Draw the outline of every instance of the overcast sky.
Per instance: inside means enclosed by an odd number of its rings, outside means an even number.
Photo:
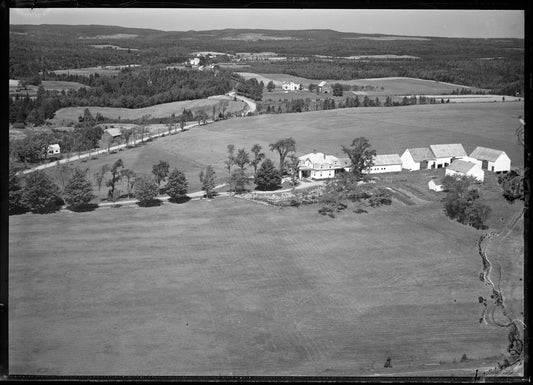
[[[469,37],[480,38],[524,38],[524,12],[519,10],[439,10],[435,11],[417,10],[366,10],[298,9],[142,9],[128,8],[112,9],[108,8],[20,9],[10,9],[10,24],[69,24],[73,25],[94,24],[157,29],[167,31],[205,30],[231,28],[270,29],[331,29],[343,32],[374,33],[414,36]]]

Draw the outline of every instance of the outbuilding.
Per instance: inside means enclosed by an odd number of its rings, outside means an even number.
[[[383,155],[378,155],[374,156],[373,161],[373,166],[368,169],[367,173],[373,174],[374,173],[400,172],[402,171],[402,160],[398,154],[385,154]]]
[[[412,171],[415,170],[428,169],[435,168],[435,164],[436,160],[434,155],[431,150],[427,146],[422,148],[414,148],[406,149],[400,158],[401,160],[402,168],[407,169]]]
[[[455,160],[446,168],[445,175],[458,176],[462,176],[462,175],[474,177],[478,182],[484,182],[484,172],[479,165],[474,163],[463,160],[457,159],[459,160]]]
[[[434,155],[435,159],[436,168],[441,168],[449,166],[453,161],[457,159],[461,159],[467,156],[462,144],[455,143],[457,144],[445,144],[429,145],[430,149]]]
[[[497,173],[508,172],[511,168],[511,161],[507,154],[503,151],[482,147],[476,147],[470,155],[470,159],[471,158],[475,159],[475,163],[479,164],[482,169]]]
[[[48,156],[53,155],[57,155],[61,153],[60,149],[60,145],[58,144],[50,144],[47,149],[47,154]]]
[[[429,189],[437,192],[441,192],[444,191],[444,188],[441,182],[435,179],[431,179],[428,183],[428,185]]]

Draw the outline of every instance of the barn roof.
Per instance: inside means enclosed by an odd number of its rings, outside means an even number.
[[[326,81],[321,81],[323,82],[320,82],[318,86],[321,87],[325,86],[327,83]]]
[[[415,162],[419,162],[427,160],[435,159],[434,155],[428,147],[423,147],[425,148],[415,148],[407,149],[410,153],[412,157]]]
[[[109,128],[104,131],[105,132],[109,133],[112,137],[116,137],[121,135],[121,130],[118,128]]]
[[[401,157],[397,154],[387,154],[383,155],[376,155],[374,158],[374,165],[376,166],[387,165],[391,165],[402,164]]]
[[[351,162],[350,158],[339,158],[340,165],[343,167],[349,167],[351,166]]]
[[[434,153],[435,157],[439,158],[450,157],[465,156],[467,155],[462,145],[463,144],[439,144],[437,145],[430,145],[430,150]]]
[[[469,171],[474,167],[476,166],[476,164],[462,160],[454,160],[448,167],[450,170],[466,174]]]
[[[493,162],[497,160],[502,154],[505,154],[504,151],[498,150],[482,147],[476,147],[472,153],[471,152],[470,157],[480,160],[485,160]]]

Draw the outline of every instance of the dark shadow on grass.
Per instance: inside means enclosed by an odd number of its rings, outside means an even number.
[[[185,203],[191,200],[191,199],[189,196],[185,195],[182,196],[174,198],[170,198],[168,201],[172,203],[181,204]]]
[[[98,209],[98,204],[94,203],[91,203],[77,207],[67,207],[67,209],[76,212],[85,212],[94,211],[97,207]]]
[[[137,204],[141,207],[151,207],[160,206],[162,203],[162,201],[158,199],[154,199],[147,201],[137,202]]]

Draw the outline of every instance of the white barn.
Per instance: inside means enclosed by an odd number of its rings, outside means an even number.
[[[402,168],[407,169],[412,171],[417,170],[435,168],[435,163],[436,159],[429,147],[425,147],[423,148],[414,148],[406,149],[400,158],[402,163]]]
[[[460,176],[462,175],[471,176],[475,178],[479,182],[483,182],[484,178],[484,172],[481,168],[480,165],[463,160],[458,159],[455,160],[446,168],[445,175],[449,175],[453,176],[456,175]]]
[[[476,147],[472,153],[470,154],[470,158],[475,159],[474,163],[477,163],[482,169],[498,173],[510,171],[511,167],[511,161],[507,154],[503,151],[482,147]]]
[[[402,160],[398,154],[386,154],[384,155],[376,155],[373,160],[373,166],[368,169],[367,173],[377,173],[398,172],[402,172]]]
[[[456,159],[461,159],[467,156],[462,144],[439,144],[437,145],[429,145],[430,149],[434,155],[436,160],[436,168],[441,168],[446,167],[452,163]]]
[[[348,158],[340,158],[322,153],[309,153],[298,158],[299,162],[298,166],[299,178],[324,179],[333,178],[336,174],[350,170],[351,163]]]

